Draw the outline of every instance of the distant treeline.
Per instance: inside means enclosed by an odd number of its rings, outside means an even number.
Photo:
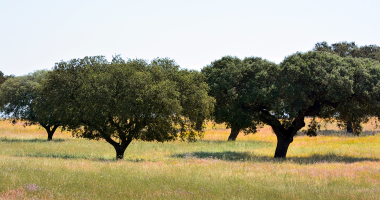
[[[111,61],[106,60],[104,56],[93,56],[56,63],[52,70],[42,70],[23,76],[6,76],[0,71],[0,109],[4,119],[23,120],[26,125],[37,124],[45,128],[48,134],[48,140],[52,140],[53,135],[58,127],[72,131],[73,136],[97,140],[104,139],[115,148],[117,159],[122,159],[126,149],[133,140],[154,141],[162,142],[178,139],[193,141],[202,136],[203,125],[206,120],[213,120],[217,123],[226,123],[231,130],[231,134],[228,139],[234,141],[241,131],[247,134],[256,132],[257,128],[263,124],[271,126],[277,138],[275,157],[285,158],[290,144],[299,130],[306,126],[305,117],[313,117],[312,122],[308,125],[306,135],[315,136],[320,125],[313,119],[318,117],[330,121],[337,121],[338,125],[356,134],[360,134],[362,129],[360,124],[368,121],[369,117],[380,117],[380,47],[373,45],[359,47],[354,43],[341,42],[329,45],[325,42],[315,44],[314,50],[304,53],[298,52],[287,57],[279,64],[257,57],[239,58],[230,56],[226,56],[212,62],[200,71],[181,69],[174,61],[167,58],[158,58],[148,62],[141,59],[125,60],[115,55]]]

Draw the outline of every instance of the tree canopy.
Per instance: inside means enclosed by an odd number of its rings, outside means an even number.
[[[15,120],[18,119],[25,121],[25,125],[37,124],[45,128],[48,134],[48,140],[52,140],[52,137],[57,128],[61,125],[59,114],[55,112],[55,106],[43,92],[42,87],[47,75],[47,71],[42,70],[23,76],[14,77],[6,80],[0,87],[0,110],[6,118]]]
[[[360,123],[368,120],[368,115],[379,116],[380,96],[380,65],[377,61],[370,59],[343,57],[327,52],[312,51],[305,53],[297,53],[287,57],[279,66],[273,65],[265,65],[271,68],[256,68],[256,73],[252,74],[240,72],[243,81],[232,91],[249,91],[248,97],[240,104],[255,125],[262,123],[271,126],[277,138],[275,157],[285,158],[290,144],[299,130],[305,126],[305,117],[309,116],[330,119],[334,118],[339,121],[352,121],[354,133],[360,134]],[[224,109],[227,116],[229,107],[218,106],[218,101],[222,101],[227,90],[215,90],[216,94],[210,93],[217,101],[215,113],[220,109]],[[223,77],[225,72],[217,69],[222,68],[215,65],[210,65],[203,71],[215,71],[214,77]],[[313,122],[306,133],[310,136],[316,135],[317,126]],[[212,91],[212,85],[218,85],[207,79]],[[268,74],[265,79],[258,78],[263,74]],[[215,62],[220,62],[231,58],[227,57]],[[224,62],[226,69],[229,62]],[[243,92],[236,96],[244,96]],[[236,113],[241,112],[237,109]]]
[[[209,94],[216,99],[215,109],[213,115],[214,119],[216,123],[226,123],[231,129],[231,133],[228,139],[229,140],[235,141],[240,131],[242,131],[247,134],[255,132],[258,124],[255,117],[249,109],[251,104],[268,103],[270,102],[261,102],[269,100],[266,95],[272,92],[273,87],[267,87],[272,85],[275,80],[273,74],[277,73],[278,67],[275,63],[259,58],[254,57],[246,58],[242,60],[236,57],[227,56],[213,62],[209,65],[203,68],[202,72],[205,76],[210,88]]]
[[[64,124],[73,131],[74,136],[92,139],[104,139],[116,149],[116,159],[122,159],[126,148],[133,140],[156,141],[161,142],[173,140],[180,136],[182,139],[188,138],[192,140],[201,133],[195,130],[197,122],[201,125],[213,109],[213,98],[209,97],[207,93],[208,88],[201,74],[195,71],[181,70],[173,60],[158,58],[149,63],[138,59],[125,61],[117,55],[110,63],[103,56],[96,56],[62,62],[56,64],[53,70],[49,75],[45,89],[55,101],[60,113],[66,113],[62,117]]]
[[[0,73],[0,85],[4,83],[7,79],[14,77],[14,75],[4,75],[4,74],[1,70]]]
[[[329,45],[328,44],[327,42],[320,42],[315,44],[315,46],[313,50],[318,51],[325,51],[336,54],[342,57],[345,57],[350,56],[356,58],[368,58],[376,60],[380,62],[380,47],[376,45],[370,45],[360,46],[360,47],[355,44],[355,42],[340,42]]]
[[[166,58],[158,58],[149,62],[141,59],[125,60],[118,56],[113,57],[111,62],[107,61],[104,56],[95,56],[56,63],[52,71],[40,71],[19,77],[5,76],[0,72],[0,96],[0,110],[8,119],[22,119],[28,124],[39,124],[47,130],[49,141],[59,126],[72,130],[74,136],[97,140],[104,139],[115,148],[117,159],[122,159],[126,149],[133,140],[165,142],[179,138],[192,141],[202,136],[203,123],[212,116],[216,123],[225,123],[232,129],[228,140],[235,140],[241,130],[246,134],[255,133],[258,127],[264,124],[271,126],[277,138],[275,157],[285,158],[289,147],[298,131],[305,127],[305,117],[313,118],[306,131],[307,136],[315,136],[318,125],[315,120],[316,117],[331,121],[335,120],[340,125],[349,126],[354,134],[360,134],[361,128],[360,123],[368,121],[370,116],[380,117],[380,47],[373,45],[359,47],[353,42],[334,43],[330,46],[325,42],[315,44],[314,50],[306,53],[298,52],[285,58],[279,65],[258,57],[250,57],[243,59],[227,56],[215,61],[203,68],[202,72],[181,69],[174,61]]]
[[[355,44],[355,42],[340,42],[329,45],[328,44],[327,42],[320,42],[316,44],[313,50],[318,51],[324,51],[336,54],[342,57],[346,57],[363,58],[368,58],[376,60],[380,62],[380,47],[376,45],[368,45],[362,46],[360,47]],[[343,124],[339,124],[343,127],[347,127],[347,132],[352,133],[353,131],[352,126],[352,122],[348,121]]]

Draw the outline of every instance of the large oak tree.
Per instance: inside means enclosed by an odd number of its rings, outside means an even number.
[[[44,90],[50,91],[50,95],[54,100],[61,113],[66,113],[62,117],[65,125],[71,130],[75,136],[91,139],[103,139],[115,148],[117,159],[123,159],[125,150],[133,140],[154,141],[162,142],[173,140],[179,137],[193,139],[201,132],[195,130],[198,121],[198,126],[202,126],[203,121],[208,117],[213,107],[213,98],[207,95],[208,87],[200,73],[195,71],[181,70],[173,60],[165,59],[156,59],[149,63],[143,60],[124,60],[118,56],[114,57],[111,63],[101,56],[78,59],[57,63],[50,75]]]
[[[361,130],[360,123],[367,121],[369,116],[379,116],[380,100],[380,63],[372,59],[343,57],[327,52],[313,51],[305,53],[297,53],[287,57],[278,67],[260,68],[254,73],[241,73],[244,78],[240,78],[241,82],[236,85],[236,91],[241,91],[238,96],[246,96],[242,102],[254,123],[263,123],[271,126],[277,138],[277,145],[274,157],[279,158],[285,158],[289,147],[298,131],[305,126],[305,117],[309,116],[327,119],[334,119],[340,122],[351,121],[354,134],[359,134]],[[315,121],[311,122],[306,133],[310,136],[315,136],[317,127]],[[213,70],[207,77],[223,77],[223,71]],[[257,78],[267,73],[271,80],[267,81]],[[218,107],[217,103],[215,110],[222,109],[229,107]],[[219,94],[214,96],[218,103]],[[225,90],[219,90],[219,93],[225,93]],[[210,86],[218,83],[209,82]],[[230,113],[234,114],[232,109]]]

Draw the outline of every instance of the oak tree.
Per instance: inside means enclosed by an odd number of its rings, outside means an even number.
[[[47,91],[51,91],[50,95],[55,101],[61,113],[66,113],[62,117],[64,124],[73,132],[74,136],[97,140],[103,139],[114,147],[117,159],[123,159],[125,150],[133,140],[154,141],[162,142],[174,140],[178,137],[194,139],[201,132],[195,131],[195,124],[207,118],[212,109],[213,99],[207,95],[207,84],[203,82],[199,73],[183,70],[171,59],[156,59],[149,63],[144,60],[124,60],[119,56],[115,56],[110,63],[102,56],[94,56],[57,63],[49,76],[45,89]]]
[[[252,57],[241,60],[236,57],[227,56],[213,62],[209,65],[203,68],[202,72],[205,76],[210,88],[209,94],[214,97],[216,101],[213,117],[216,123],[226,123],[227,127],[231,128],[231,132],[228,141],[235,141],[240,131],[242,131],[246,134],[253,133],[255,132],[258,124],[255,117],[249,109],[252,103],[258,103],[265,99],[266,94],[264,91],[268,92],[274,89],[266,86],[271,86],[275,78],[274,74],[278,72],[278,67],[275,63],[256,57]]]
[[[334,119],[340,122],[351,121],[354,134],[359,134],[361,130],[360,123],[368,121],[369,116],[379,116],[380,100],[380,63],[372,59],[342,57],[328,52],[313,51],[305,53],[297,53],[289,56],[278,66],[258,68],[255,73],[242,73],[241,83],[235,86],[234,91],[247,91],[246,99],[239,104],[246,109],[246,113],[250,113],[250,118],[254,124],[264,123],[271,126],[277,138],[277,145],[274,157],[279,158],[286,158],[288,148],[297,132],[306,125],[305,118],[309,116],[325,119]],[[221,95],[223,98],[228,90],[219,90],[218,95],[213,95],[217,101],[215,110],[226,109],[225,114],[239,114],[240,110],[235,111],[227,107],[219,106],[218,101]],[[315,137],[317,127],[314,119],[307,129],[307,135]],[[223,77],[225,72],[216,70],[210,74],[215,77]],[[269,80],[260,79],[261,74],[268,74]],[[212,81],[208,85],[216,85]],[[215,68],[211,64],[208,68]],[[245,93],[237,93],[240,95]]]
[[[324,41],[325,42],[320,42],[316,44],[313,50],[318,51],[324,51],[336,54],[342,57],[348,57],[348,56],[356,58],[368,58],[376,60],[380,62],[380,47],[376,45],[370,45],[360,46],[360,47],[355,44],[355,42],[340,42],[329,45],[328,44],[328,43]],[[338,124],[342,127],[346,127],[347,132],[352,133],[353,133],[352,124],[349,120],[348,122],[344,122],[343,124]]]
[[[41,70],[24,76],[19,76],[7,79],[0,87],[0,110],[6,119],[21,120],[25,122],[24,125],[28,125],[37,124],[43,127],[48,132],[48,140],[50,141],[58,127],[61,126],[60,116],[56,111],[55,106],[43,92],[42,87],[43,84],[46,79],[47,71]]]

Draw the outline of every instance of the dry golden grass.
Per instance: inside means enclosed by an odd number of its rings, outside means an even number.
[[[347,135],[333,124],[326,124],[317,137],[309,137],[299,134],[289,148],[288,159],[284,161],[273,159],[276,139],[270,127],[264,126],[255,134],[246,135],[240,134],[235,142],[226,142],[230,130],[221,125],[207,124],[204,138],[198,142],[192,143],[178,141],[165,143],[134,141],[127,150],[123,161],[114,161],[114,149],[104,141],[89,141],[84,139],[72,138],[70,132],[57,132],[53,138],[53,142],[46,142],[47,135],[44,130],[34,126],[23,127],[20,123],[13,125],[6,121],[0,121],[0,199],[377,199],[380,195],[380,138],[379,131],[371,122],[364,125],[365,134],[358,136]]]
[[[23,122],[21,121],[14,123],[8,120],[0,120],[0,131],[1,137],[12,137],[10,138],[16,137],[22,139],[38,138],[42,138],[46,137],[47,139],[47,134],[45,129],[40,126],[37,125],[25,126]],[[57,130],[53,137],[62,138],[67,138],[71,137],[71,133],[66,131],[63,131],[59,129],[57,129]]]

